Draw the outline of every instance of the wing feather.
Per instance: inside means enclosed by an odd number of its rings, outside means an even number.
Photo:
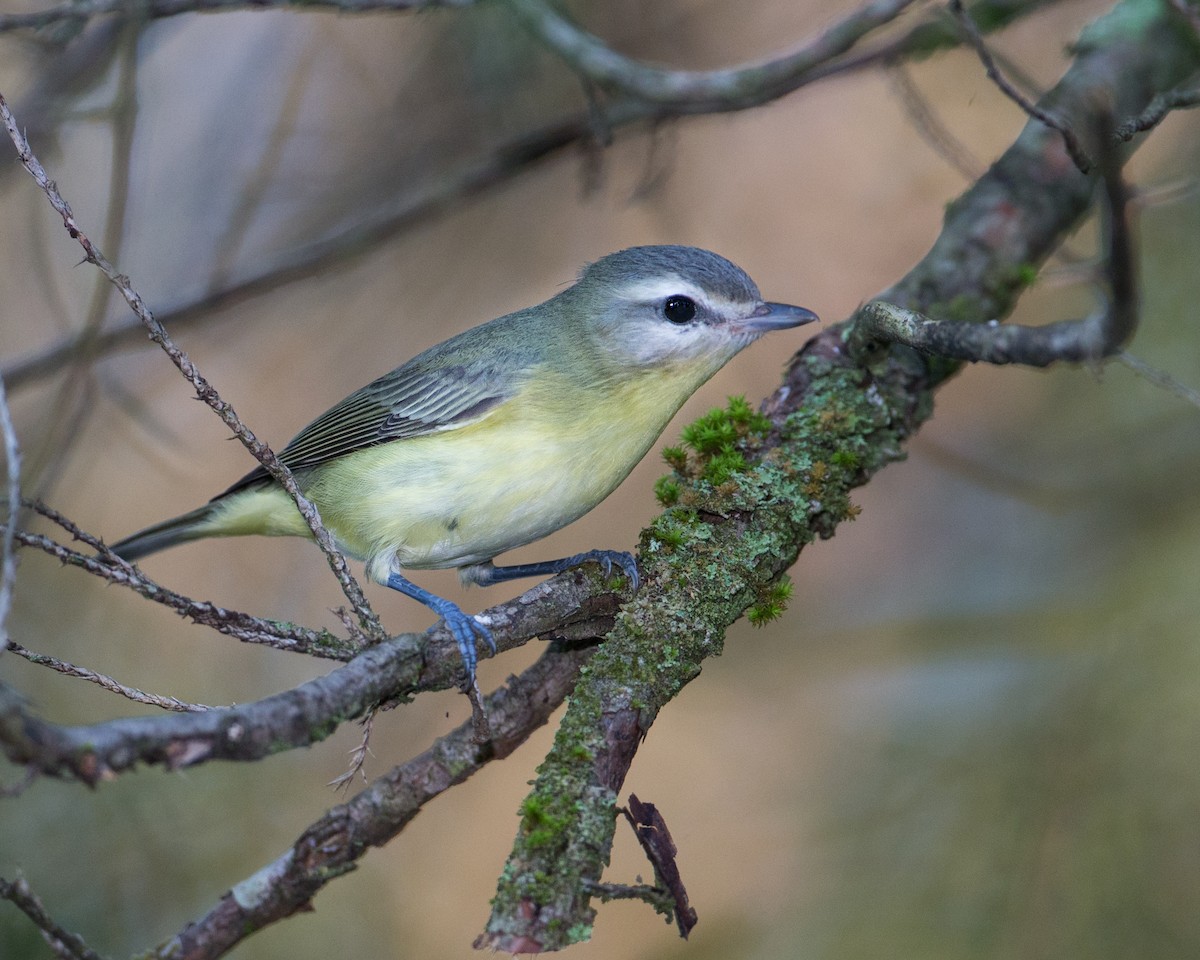
[[[469,356],[461,363],[432,368],[427,354],[357,390],[305,427],[280,453],[280,459],[293,471],[310,468],[367,447],[462,427],[479,421],[518,391],[529,365],[523,364],[502,368],[493,361]],[[222,497],[270,478],[261,465],[222,493]]]

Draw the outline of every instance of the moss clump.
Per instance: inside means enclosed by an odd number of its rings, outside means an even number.
[[[760,594],[759,598],[747,611],[747,618],[752,625],[760,627],[783,616],[793,592],[793,586],[789,577],[785,574],[769,586]]]
[[[753,408],[743,395],[729,398],[726,408],[715,408],[682,430],[683,445],[667,447],[663,451],[664,459],[681,479],[702,479],[717,487],[727,483],[736,475],[745,472],[748,466],[744,449],[756,445],[757,440],[770,429],[770,420]],[[661,479],[655,489],[659,502],[668,507],[680,502],[683,491],[677,477],[669,476]]]

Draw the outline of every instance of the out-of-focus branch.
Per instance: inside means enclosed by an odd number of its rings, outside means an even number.
[[[430,800],[473,775],[487,763],[508,756],[550,718],[574,685],[580,669],[593,652],[589,647],[566,650],[548,649],[532,666],[485,699],[492,737],[485,745],[476,741],[470,720],[437,740],[428,750],[380,777],[346,804],[335,807],[310,826],[284,855],[226,893],[210,912],[143,956],[168,960],[215,960],[253,932],[310,907],[312,898],[330,881],[355,868],[356,863],[370,848],[382,846],[399,833]]]
[[[21,30],[37,30],[62,23],[77,23],[112,14],[135,16],[144,19],[157,19],[199,12],[232,12],[242,10],[287,9],[323,9],[349,13],[362,13],[376,11],[403,11],[437,8],[469,7],[478,0],[143,0],[79,0],[43,10],[20,14],[12,13],[0,14],[0,33]]]
[[[899,17],[915,0],[871,0],[797,50],[760,63],[710,71],[677,70],[652,66],[620,54],[570,20],[544,0],[506,0],[522,21],[538,38],[590,82],[632,98],[681,112],[739,110],[765,103],[797,89],[812,78],[814,71],[848,51],[873,31]]]
[[[962,0],[949,0],[949,7],[960,23],[968,39],[986,69],[987,75],[1001,91],[1027,114],[1059,132],[1062,137],[1068,153],[1081,172],[1088,173],[1091,168],[1091,163],[1070,126],[1048,111],[1043,109],[1020,93],[1008,80],[998,67],[972,17],[966,10]]]
[[[592,135],[592,120],[584,113],[540,128],[499,145],[486,157],[441,178],[420,196],[404,199],[391,208],[384,207],[368,219],[331,238],[300,248],[289,262],[241,282],[210,293],[190,303],[161,313],[160,323],[178,330],[253,299],[378,250],[381,243],[447,212],[455,206],[507,180],[535,164]],[[81,335],[70,336],[27,358],[12,363],[0,373],[14,391],[60,370],[85,345]],[[118,319],[96,335],[90,349],[96,355],[144,343],[145,329],[138,318]],[[614,122],[632,122],[636,117],[633,112],[619,111]]]
[[[5,495],[0,505],[6,515],[5,522],[0,531],[0,651],[7,639],[6,623],[11,604],[16,575],[15,529],[21,503],[20,488],[20,467],[21,463],[19,443],[8,404],[4,381],[0,377],[0,440],[3,446],[6,469]]]
[[[494,148],[490,154],[443,177],[419,196],[398,201],[394,209],[381,209],[366,221],[324,241],[302,248],[286,263],[247,280],[207,294],[194,301],[160,313],[160,322],[174,331],[211,318],[222,311],[378,249],[379,245],[514,177],[568,147],[597,138],[597,112],[585,111],[520,135]],[[86,342],[82,334],[73,335],[0,369],[13,392],[56,372],[86,346],[93,357],[143,342],[144,328],[136,317],[116,319]],[[962,41],[951,18],[942,15],[916,27],[903,36],[851,59],[844,56],[813,69],[809,81],[952,47]],[[693,105],[680,112],[650,102],[626,100],[605,104],[599,121],[606,133],[641,122],[659,122],[681,113],[703,113]],[[983,0],[969,7],[975,22],[984,30],[996,29],[1055,0]]]
[[[60,216],[67,231],[83,248],[86,260],[96,266],[120,292],[153,341],[160,346],[192,386],[197,396],[209,406],[267,471],[289,494],[307,523],[351,605],[367,638],[372,642],[379,642],[386,638],[386,634],[350,571],[346,560],[323,525],[316,507],[303,494],[290,471],[267,444],[259,440],[240,419],[231,405],[223,400],[190,359],[174,342],[150,310],[127,277],[118,273],[87,236],[76,221],[70,207],[37,159],[19,127],[4,97],[0,93],[0,113],[22,164],[34,179]]]
[[[0,877],[0,899],[7,900],[23,912],[41,932],[47,943],[60,960],[104,960],[102,956],[89,948],[81,937],[68,931],[55,921],[22,877],[12,882]]]

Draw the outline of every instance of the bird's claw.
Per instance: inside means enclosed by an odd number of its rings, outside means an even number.
[[[632,554],[624,551],[604,550],[591,550],[572,557],[563,565],[567,567],[573,567],[591,561],[596,562],[600,564],[606,576],[611,575],[614,564],[620,568],[622,572],[629,581],[632,588],[635,592],[641,584],[636,560]]]
[[[462,611],[458,606],[446,600],[443,605],[434,608],[442,617],[447,627],[455,638],[466,672],[466,687],[474,685],[478,659],[477,648],[477,640],[482,639],[494,655],[497,651],[495,640],[490,630],[475,617]]]

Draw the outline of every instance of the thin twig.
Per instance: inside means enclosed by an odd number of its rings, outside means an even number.
[[[8,900],[26,915],[41,932],[47,943],[60,958],[72,958],[76,960],[105,960],[101,956],[89,948],[84,940],[78,935],[66,930],[54,920],[22,877],[12,882],[0,877],[0,899]]]
[[[1199,408],[1200,408],[1200,391],[1186,384],[1164,371],[1149,364],[1126,351],[1122,350],[1114,355],[1115,359],[1144,379],[1156,386]]]
[[[1047,126],[1059,132],[1069,155],[1078,169],[1086,175],[1091,169],[1091,162],[1070,126],[1027,98],[1011,84],[996,64],[974,20],[966,10],[961,0],[949,0],[950,10],[958,19],[967,37],[985,68],[987,75],[999,89],[1028,115],[1039,120]]]
[[[903,64],[896,62],[886,73],[907,114],[921,136],[938,155],[968,182],[974,182],[983,173],[983,167],[964,145],[951,132],[932,108],[927,99],[914,83],[908,71]]]
[[[242,641],[344,662],[350,660],[362,649],[361,645],[339,637],[325,630],[316,630],[278,621],[268,620],[193,599],[166,588],[146,576],[138,567],[112,554],[100,540],[84,531],[66,517],[39,502],[26,504],[96,551],[92,556],[70,548],[44,535],[18,530],[15,535],[20,545],[33,548],[112,583],[127,587],[145,598],[164,605],[201,626],[206,626]]]
[[[386,633],[350,571],[345,558],[322,523],[315,505],[304,496],[291,472],[266,443],[259,440],[240,419],[231,405],[222,399],[216,390],[201,374],[196,366],[168,335],[126,276],[119,274],[81,229],[68,204],[33,153],[1,93],[0,113],[22,163],[62,218],[68,232],[84,249],[86,260],[96,266],[118,289],[146,329],[152,340],[160,346],[192,386],[198,397],[212,409],[266,470],[289,494],[307,523],[357,616],[364,633],[373,643],[386,639]]]
[[[456,641],[443,623],[420,635],[404,634],[361,650],[349,663],[294,688],[250,703],[216,708],[200,713],[128,717],[85,726],[59,726],[35,717],[16,693],[0,685],[0,747],[13,763],[36,768],[40,773],[94,784],[145,764],[160,764],[172,770],[215,760],[252,762],[294,747],[309,746],[328,737],[341,725],[386,703],[423,691],[450,689],[461,682],[462,664]],[[565,574],[539,584],[522,596],[496,606],[480,615],[492,629],[500,651],[512,649],[532,639],[566,636],[585,642],[597,640],[610,630],[621,599],[607,590],[598,571],[595,575]]]
[[[897,342],[933,355],[961,361],[1045,367],[1058,362],[1094,363],[1115,356],[1133,336],[1138,322],[1138,294],[1132,232],[1128,220],[1128,192],[1121,174],[1110,116],[1097,117],[1097,143],[1101,145],[1104,193],[1103,215],[1106,252],[1103,276],[1108,288],[1105,305],[1090,316],[1033,327],[1016,324],[976,323],[940,320],[878,299],[859,309],[850,348],[866,357],[875,342]]]
[[[175,712],[203,712],[214,708],[207,705],[185,702],[176,698],[150,694],[136,688],[122,684],[111,677],[48,655],[35,653],[17,642],[9,639],[6,644],[6,649],[32,663],[49,668],[64,675],[86,680],[132,701]]]
[[[1177,109],[1190,109],[1200,106],[1200,86],[1189,84],[1156,96],[1142,113],[1118,126],[1115,135],[1123,141],[1132,140],[1137,134],[1151,129],[1161,123],[1170,112]]]

